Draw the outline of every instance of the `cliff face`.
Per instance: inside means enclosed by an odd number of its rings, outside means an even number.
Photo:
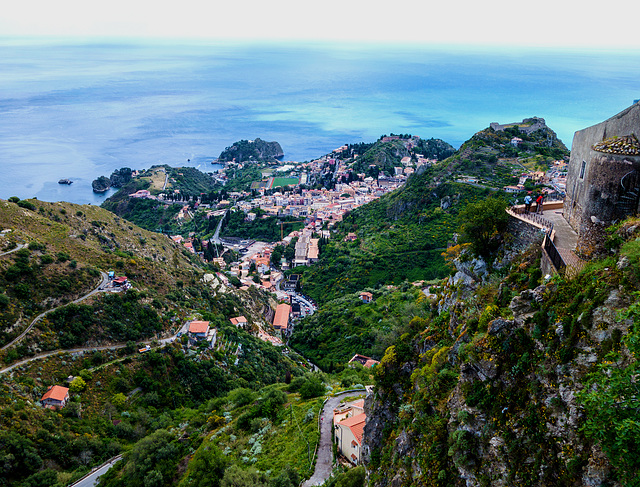
[[[634,321],[636,314],[635,271],[630,271],[630,240],[619,248],[616,259],[596,263],[571,281],[556,278],[532,289],[519,284],[534,272],[537,258],[530,252],[512,264],[507,278],[462,294],[460,287],[446,286],[433,306],[441,309],[428,319],[414,318],[415,332],[403,335],[389,348],[376,372],[376,390],[367,403],[368,420],[364,435],[364,450],[370,484],[377,487],[422,485],[463,486],[560,485],[565,486],[634,485],[631,480],[637,471],[638,460],[627,452],[639,445],[627,435],[624,425],[632,421],[634,434],[639,434],[636,386],[632,375],[639,369],[634,354],[638,331]],[[627,223],[618,233],[625,236],[634,235],[638,227]]]

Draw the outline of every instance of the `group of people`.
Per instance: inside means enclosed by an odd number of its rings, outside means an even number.
[[[543,207],[544,196],[541,192],[535,199],[536,207],[536,213],[542,213]],[[525,209],[526,213],[530,213],[532,204],[534,200],[530,192],[524,197]]]

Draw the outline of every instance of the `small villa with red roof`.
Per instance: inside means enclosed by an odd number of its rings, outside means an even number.
[[[69,398],[69,389],[62,386],[55,385],[50,387],[41,399],[41,404],[45,407],[53,409],[58,408],[63,408],[66,404]]]
[[[348,361],[349,364],[354,363],[360,363],[363,367],[368,368],[372,368],[376,365],[380,363],[380,362],[376,360],[369,357],[358,354],[355,354],[349,362]]]
[[[360,299],[365,303],[370,303],[373,299],[373,294],[370,292],[361,292],[360,295]]]
[[[210,321],[202,321],[194,320],[189,323],[187,330],[187,334],[189,338],[189,344],[194,345],[203,340],[209,341],[212,349],[215,345],[217,337],[217,329],[210,327]]]
[[[189,325],[188,332],[189,336],[197,340],[206,338],[207,334],[209,330],[209,321],[197,321],[193,320]]]
[[[243,327],[248,324],[248,322],[247,318],[241,315],[241,316],[230,318],[231,323],[237,327]]]

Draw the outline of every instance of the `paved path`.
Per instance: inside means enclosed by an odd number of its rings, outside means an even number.
[[[564,218],[562,206],[561,208],[548,209],[536,214],[531,214],[525,215],[517,214],[517,209],[521,210],[523,205],[518,206],[506,211],[513,216],[540,228],[545,228],[549,226],[549,223],[553,225],[553,243],[567,266],[568,275],[575,275],[584,266],[585,262],[578,257],[575,252],[577,246],[578,238],[577,234]]]
[[[3,369],[0,369],[0,375],[9,372],[15,368],[26,364],[33,361],[41,359],[60,354],[71,353],[77,353],[98,350],[114,350],[126,347],[128,344],[112,344],[114,345],[96,346],[79,348],[69,349],[60,349],[42,353],[33,356],[15,363]]]
[[[25,245],[27,244],[18,244],[16,247],[8,251],[1,253],[0,252],[0,257],[6,255],[16,252],[21,249],[27,246]]]
[[[223,245],[219,237],[220,232],[223,224],[223,222],[229,210],[227,210],[221,218],[217,225],[216,229],[213,236],[213,237],[209,240],[215,244],[219,245]]]
[[[333,427],[332,423],[333,415],[333,410],[339,405],[343,398],[360,394],[366,391],[348,391],[328,398],[321,413],[324,418],[321,422],[319,447],[317,454],[317,459],[314,473],[311,478],[303,483],[301,487],[307,487],[321,485],[329,478],[333,470]]]
[[[576,233],[564,218],[562,209],[555,209],[551,210],[542,211],[543,218],[544,217],[553,223],[555,232],[554,243],[558,249],[566,249],[572,251],[576,249],[578,237]]]
[[[581,270],[586,263],[578,257],[575,252],[577,246],[578,238],[577,234],[564,218],[562,209],[556,209],[552,210],[547,210],[543,212],[543,216],[549,220],[554,224],[554,237],[553,242],[567,267],[568,276],[574,275]]]
[[[70,303],[66,303],[66,304],[50,309],[36,316],[25,330],[17,337],[9,343],[0,348],[0,350],[4,350],[21,341],[37,322],[49,313],[61,307],[65,306]],[[101,280],[97,287],[91,291],[71,302],[74,303],[78,303],[92,296],[98,292],[107,291],[106,287],[109,281],[107,274],[101,271]]]
[[[95,486],[98,482],[98,478],[105,473],[117,462],[121,460],[122,455],[118,455],[102,465],[93,470],[87,475],[69,487],[91,487]]]

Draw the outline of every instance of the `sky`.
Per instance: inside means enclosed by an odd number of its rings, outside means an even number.
[[[304,41],[426,44],[435,45],[485,45],[603,49],[640,49],[636,23],[640,9],[640,3],[626,0],[609,0],[605,3],[579,2],[564,0],[539,0],[535,2],[463,0],[395,0],[391,2],[370,2],[362,0],[326,0],[315,2],[296,0],[185,0],[166,2],[155,0],[112,0],[99,2],[83,0],[20,0],[6,3],[0,13],[0,38],[8,39],[27,37],[126,38],[257,41]]]

